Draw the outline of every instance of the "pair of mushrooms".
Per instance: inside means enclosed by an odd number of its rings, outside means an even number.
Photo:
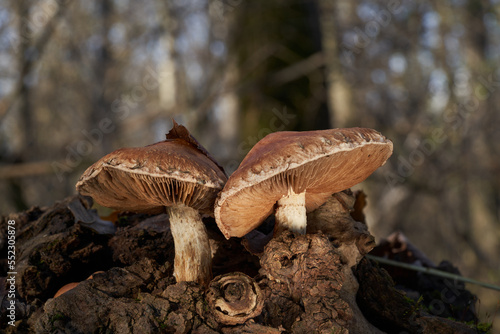
[[[211,279],[211,253],[209,241],[201,215],[215,216],[217,224],[226,238],[243,236],[260,225],[273,211],[276,219],[275,235],[286,229],[303,234],[306,230],[306,214],[322,205],[332,194],[354,186],[365,179],[386,161],[392,153],[392,142],[374,130],[362,128],[336,129],[301,132],[276,132],[265,137],[252,148],[238,168],[228,179],[223,169],[189,133],[187,129],[175,123],[164,141],[141,148],[124,148],[110,153],[88,168],[77,183],[76,188],[81,194],[90,196],[101,205],[119,210],[155,214],[167,211],[170,218],[170,226],[175,246],[174,275],[177,281],[194,281],[207,286]]]

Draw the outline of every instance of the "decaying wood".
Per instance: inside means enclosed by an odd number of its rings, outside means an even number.
[[[352,274],[351,267],[339,249],[334,246],[325,235],[319,234],[298,236],[290,232],[284,232],[279,237],[274,239],[266,246],[264,254],[261,259],[261,274],[266,277],[263,282],[268,286],[265,318],[274,323],[283,323],[284,327],[298,333],[327,333],[333,330],[343,333],[381,333],[374,327],[368,323],[356,305],[355,297],[357,289],[357,282]]]
[[[381,269],[371,261],[364,258],[357,267],[355,273],[360,283],[359,291],[357,297],[358,304],[369,321],[385,332],[392,333],[406,332],[411,333],[478,333],[478,331],[465,324],[432,315],[426,312],[421,306],[405,296],[402,292],[395,289],[394,284],[392,280],[385,270]]]
[[[227,334],[279,334],[287,331],[281,326],[277,328],[262,325],[258,324],[253,321],[249,321],[243,325],[234,327],[227,327],[222,329],[222,333]]]
[[[355,211],[355,208],[361,204],[356,204],[356,198],[360,199],[365,197],[356,196],[350,189],[334,194],[323,205],[316,210],[308,214],[308,220],[307,233],[317,233],[321,232],[332,237],[332,241],[338,246],[344,244],[355,243],[361,256],[365,255],[375,247],[375,242],[374,237],[370,234],[366,225],[364,222],[354,220],[351,213],[355,212],[359,215],[359,210]]]
[[[194,282],[175,282],[173,275],[173,242],[166,216],[123,213],[117,216],[115,235],[101,234],[82,224],[82,210],[90,210],[92,203],[86,198],[77,196],[65,200],[47,208],[36,208],[0,219],[0,233],[5,233],[8,219],[16,219],[18,256],[17,260],[16,327],[6,328],[6,332],[44,333],[48,332],[71,333],[113,332],[120,333],[248,333],[262,334],[291,333],[348,333],[409,332],[478,333],[469,326],[424,312],[395,288],[388,274],[364,258],[356,267],[354,277],[351,268],[358,256],[350,257],[345,254],[360,252],[351,234],[349,243],[340,243],[340,237],[318,233],[299,236],[287,232],[269,242],[259,258],[249,254],[238,239],[225,240],[211,219],[205,220],[214,254],[214,274],[218,275],[207,290]],[[0,318],[4,324],[7,299],[5,289],[0,289]],[[69,282],[80,282],[77,286],[56,298],[52,298],[57,290]],[[0,249],[5,247],[6,234],[1,234]],[[89,280],[85,279],[95,271],[103,271]],[[0,288],[6,280],[0,277]]]

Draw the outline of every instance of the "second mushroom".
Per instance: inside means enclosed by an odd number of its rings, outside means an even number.
[[[349,128],[300,132],[277,132],[266,136],[254,146],[243,160],[239,167],[229,178],[215,205],[215,217],[219,227],[226,237],[241,237],[257,227],[270,215],[274,212],[276,221],[275,235],[286,229],[302,234],[306,232],[306,214],[322,205],[332,194],[349,188],[363,181],[379,167],[383,165],[392,153],[393,143],[375,130],[363,128]]]

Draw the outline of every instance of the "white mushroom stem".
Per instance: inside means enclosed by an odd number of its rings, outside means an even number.
[[[168,207],[167,210],[170,220],[170,227],[174,242],[175,247],[174,274],[177,282],[186,281],[194,281],[207,287],[212,278],[211,264],[212,262],[210,245],[206,229],[197,210],[181,204],[176,206]]]
[[[277,203],[277,207],[275,213],[275,224],[274,235],[276,236],[287,229],[293,232],[301,234],[305,234],[307,225],[305,201],[305,192],[297,194],[291,189],[288,190],[288,195],[281,198]]]

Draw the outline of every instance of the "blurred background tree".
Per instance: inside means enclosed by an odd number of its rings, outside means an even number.
[[[282,130],[305,130],[357,126],[376,128],[394,141],[394,154],[388,163],[360,186],[368,193],[368,224],[378,239],[400,229],[436,263],[446,258],[458,266],[464,275],[491,282],[500,281],[500,113],[495,109],[500,103],[500,5],[497,1],[473,0],[428,1],[393,0],[381,1],[346,0],[286,1],[198,0],[185,1],[73,0],[0,0],[0,213],[24,210],[34,205],[48,205],[73,193],[76,180],[89,165],[107,153],[122,146],[143,146],[163,139],[173,118],[186,125],[231,174],[253,144],[270,132]],[[483,321],[491,321],[499,295],[470,286],[480,296]]]

